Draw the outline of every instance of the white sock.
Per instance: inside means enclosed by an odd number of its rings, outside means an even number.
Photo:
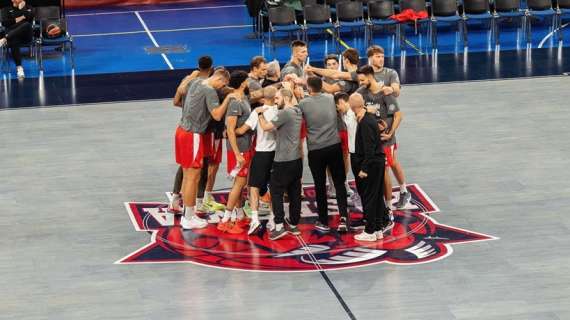
[[[189,219],[193,217],[195,212],[195,207],[189,207],[189,206],[184,208],[184,215],[186,219]]]
[[[282,223],[280,224],[276,224],[275,226],[275,230],[278,231],[282,230],[283,229],[283,225]]]
[[[404,183],[400,185],[400,193],[404,193],[408,192],[406,186],[406,184]]]
[[[257,221],[259,220],[258,213],[258,211],[256,211],[252,210],[251,212],[252,216],[252,220]]]
[[[243,208],[238,208],[236,209],[237,213],[237,218],[238,220],[242,220],[245,216],[245,211],[244,213]]]
[[[224,214],[222,218],[222,223],[225,223],[229,221],[231,217],[232,213],[233,212],[229,210],[225,210]]]
[[[203,202],[203,198],[197,198],[196,202],[196,206],[199,208],[202,206]]]
[[[234,209],[231,213],[231,221],[234,222],[237,220],[237,210],[235,210],[235,207]]]

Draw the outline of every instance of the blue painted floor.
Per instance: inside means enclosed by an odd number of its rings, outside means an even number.
[[[180,5],[162,5],[104,8],[67,11],[69,29],[74,38],[75,75],[82,75],[166,70],[195,68],[197,57],[207,54],[213,56],[216,65],[234,66],[247,65],[252,56],[259,55],[285,62],[289,57],[288,34],[276,34],[272,46],[252,37],[252,22],[242,1],[238,0],[209,1]],[[434,54],[425,26],[416,35],[411,27],[407,27],[405,33],[408,44],[401,46],[389,30],[377,30],[372,41],[385,47],[387,56],[392,57]],[[555,35],[545,40],[552,31],[550,18],[538,20],[533,19],[532,36],[529,48],[546,48],[570,45],[570,27],[559,30],[564,39],[560,45]],[[495,50],[495,44],[487,25],[468,22],[468,52],[490,52]],[[518,20],[501,22],[500,50],[522,50],[527,48],[525,36]],[[464,54],[465,50],[460,34],[456,32],[456,25],[438,27],[438,54]],[[45,49],[44,76],[65,76],[71,74],[71,59],[52,49]],[[336,52],[335,42],[325,34],[321,33],[310,36],[310,61],[320,61],[327,53]],[[357,48],[363,57],[367,46],[362,32],[348,30],[340,36],[348,45]],[[148,52],[156,46],[178,46],[182,51],[164,55]],[[36,77],[40,74],[34,59],[29,58],[24,62],[28,77]],[[12,74],[15,68],[10,64]]]

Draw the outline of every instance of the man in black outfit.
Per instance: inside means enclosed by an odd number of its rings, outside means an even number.
[[[32,8],[26,4],[23,0],[12,0],[12,7],[6,8],[2,10],[1,17],[2,23],[7,29],[5,35],[0,35],[0,48],[6,46],[10,48],[12,56],[16,65],[18,79],[26,77],[22,65],[22,59],[20,50],[20,46],[28,44],[32,39],[32,27],[33,15]]]
[[[348,231],[349,221],[347,206],[347,191],[345,187],[346,176],[340,138],[338,132],[336,104],[332,95],[322,92],[322,78],[312,76],[307,79],[307,86],[310,94],[299,102],[299,107],[303,113],[307,128],[308,163],[314,180],[319,218],[314,227],[325,232],[331,231],[328,225],[328,205],[326,187],[326,169],[330,170],[337,195],[338,206],[341,217],[337,231],[344,232]]]
[[[383,239],[384,228],[389,225],[389,220],[388,213],[385,206],[382,194],[384,179],[384,171],[385,157],[380,136],[380,132],[376,118],[371,114],[367,112],[362,95],[358,93],[353,93],[349,99],[350,107],[356,115],[358,123],[355,140],[355,153],[351,154],[351,160],[352,168],[356,181],[357,190],[362,200],[366,222],[365,231],[354,236],[355,240],[362,241],[375,241]]]

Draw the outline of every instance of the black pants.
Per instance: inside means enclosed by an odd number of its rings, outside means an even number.
[[[365,232],[369,234],[382,229],[389,221],[387,209],[385,205],[383,196],[384,178],[385,173],[384,166],[384,155],[379,162],[369,166],[367,173],[369,175],[365,178],[359,178],[357,174],[361,171],[360,165],[361,164],[351,158],[352,170],[355,177],[357,190],[361,198],[364,212],[364,216],[366,220]]]
[[[13,27],[7,31],[6,36],[7,42],[7,46],[9,47],[16,66],[21,66],[22,62],[20,47],[26,45],[30,43],[32,39],[32,25],[28,22],[23,22]]]
[[[281,162],[274,162],[272,168],[270,183],[270,189],[272,201],[272,205],[275,219],[275,224],[280,224],[284,222],[285,213],[283,199],[285,191],[287,192],[289,199],[289,217],[292,224],[295,225],[299,224],[301,209],[301,183],[303,166],[302,159],[298,159],[293,161]]]
[[[342,217],[348,217],[347,206],[347,191],[345,186],[346,176],[341,145],[340,143],[322,149],[314,150],[308,152],[308,156],[309,166],[314,180],[319,220],[323,225],[328,225],[328,204],[326,190],[326,169],[329,168],[336,191],[339,212]]]

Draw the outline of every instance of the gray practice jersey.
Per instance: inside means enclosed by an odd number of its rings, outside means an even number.
[[[282,80],[285,76],[289,74],[294,74],[298,76],[296,77],[302,78],[304,75],[304,71],[303,67],[294,63],[290,61],[284,67],[281,71],[281,78]]]
[[[249,117],[251,112],[251,108],[249,102],[245,98],[242,100],[232,99],[229,104],[226,114],[226,127],[228,117],[232,116],[236,116],[237,120],[236,129],[242,126],[246,121]],[[249,131],[243,135],[236,137],[238,147],[240,152],[244,152],[250,150],[252,141],[252,135],[251,131]],[[232,151],[229,139],[227,141],[227,149]]]
[[[205,83],[205,80],[193,82],[190,86],[184,102],[182,118],[180,122],[180,125],[184,130],[196,133],[205,133],[209,123],[212,118],[210,112],[214,110],[220,103],[216,90]]]
[[[309,151],[321,149],[341,142],[338,133],[336,104],[335,106],[333,95],[320,93],[313,96],[309,96],[300,101],[299,107],[303,113],[307,128],[307,143]]]
[[[376,72],[374,73],[374,77],[378,83],[382,86],[390,86],[394,83],[400,84],[398,73],[393,69],[388,68],[384,67],[382,71]]]
[[[271,120],[276,129],[276,144],[274,162],[283,162],[296,160],[301,158],[299,144],[300,146],[300,134],[302,119],[302,114],[300,109],[296,107],[287,107],[278,111],[276,116]]]
[[[375,115],[377,119],[381,119],[385,121],[387,125],[386,131],[391,130],[394,120],[394,114],[400,110],[397,100],[390,96],[384,96],[381,91],[375,94],[365,87],[361,87],[356,91],[362,95],[365,102],[366,107],[372,107],[377,110]],[[388,146],[392,145],[396,143],[396,137],[394,134],[389,141],[383,141],[384,145]]]

